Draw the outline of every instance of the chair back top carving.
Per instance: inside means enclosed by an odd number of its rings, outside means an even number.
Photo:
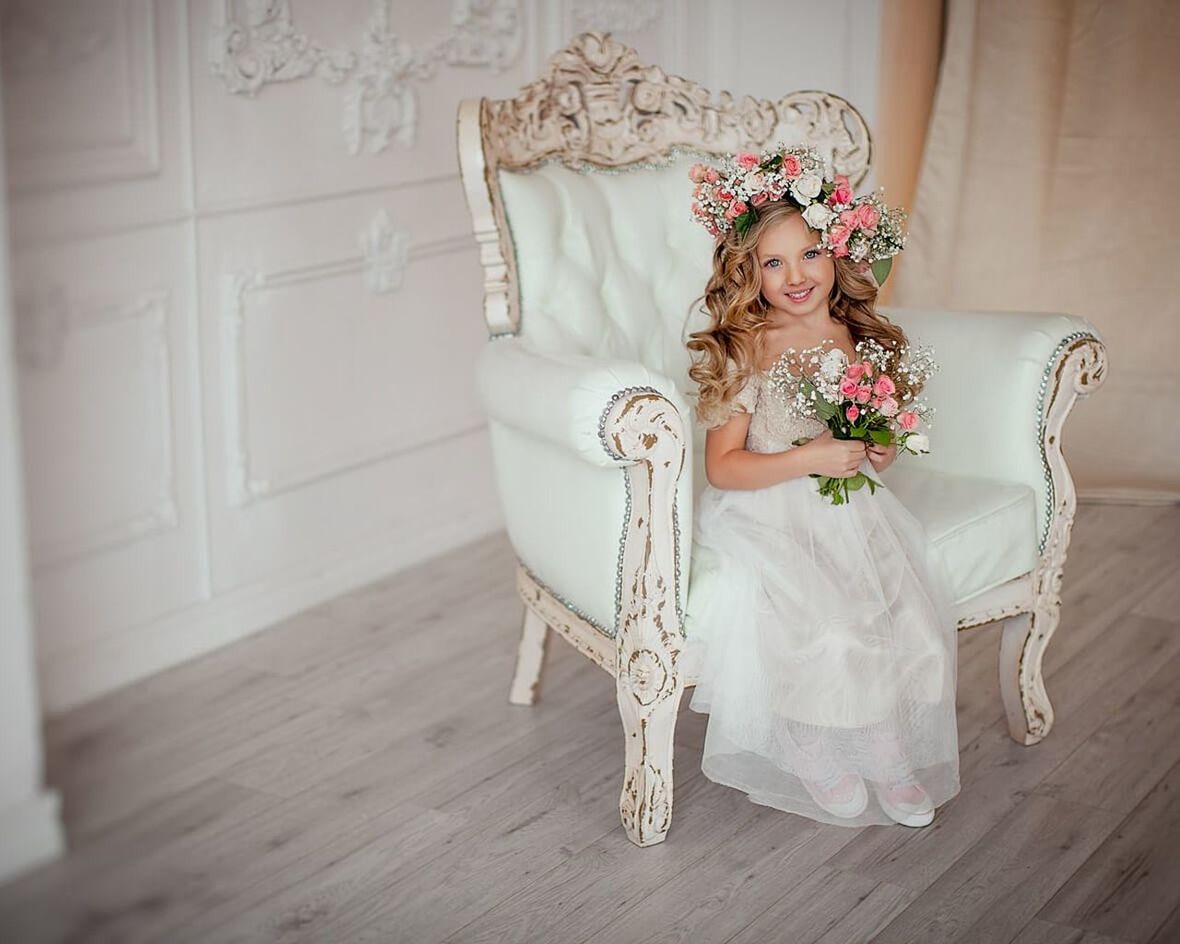
[[[544,74],[508,100],[471,99],[460,104],[458,130],[461,171],[485,276],[485,315],[491,335],[520,334],[540,349],[638,360],[687,387],[685,336],[705,320],[691,303],[701,295],[712,264],[712,238],[690,217],[689,163],[741,149],[757,151],[776,142],[812,145],[856,186],[870,168],[871,139],[862,115],[843,98],[823,91],[796,91],[774,101],[712,93],[696,83],[642,63],[636,51],[605,34],[585,32],[552,56]]]

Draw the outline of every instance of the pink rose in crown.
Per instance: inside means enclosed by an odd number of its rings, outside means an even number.
[[[739,152],[736,157],[738,165],[745,169],[749,169],[758,166],[759,160],[757,156],[748,152]]]
[[[760,206],[767,202],[770,198],[769,194],[765,192],[760,192],[751,197],[751,202],[755,207]]]
[[[878,396],[890,395],[896,392],[896,388],[893,382],[889,376],[881,373],[878,377],[874,385],[874,393]]]
[[[725,212],[725,218],[729,220],[734,220],[743,213],[746,212],[746,203],[738,201],[730,205],[730,206]]]
[[[797,178],[802,173],[802,164],[798,157],[792,154],[784,155],[782,166],[783,171],[786,176],[791,179]]]
[[[828,230],[828,244],[835,249],[844,248],[844,253],[834,253],[837,255],[847,255],[847,249],[846,244],[852,233],[852,228],[842,223],[839,223]]]
[[[832,252],[833,257],[838,258],[847,257],[849,254],[849,248],[845,245],[841,245],[834,248]]]
[[[859,224],[859,215],[856,209],[845,209],[839,213],[839,220],[841,224],[846,226],[850,229],[855,229]]]
[[[898,414],[898,420],[903,429],[907,431],[911,431],[917,427],[919,419],[916,413],[912,411],[905,411]]]
[[[851,202],[853,198],[853,193],[847,182],[847,178],[844,178],[844,184],[839,183],[839,178],[837,178],[837,184],[832,193],[830,201],[833,205],[840,204],[847,204]]]
[[[697,184],[706,181],[707,169],[702,163],[697,163],[690,166],[689,173],[690,180]]]
[[[880,220],[880,215],[877,209],[871,203],[863,203],[857,209],[858,222],[861,228],[868,230],[875,230]]]
[[[717,192],[717,198],[723,202],[728,202],[734,200],[734,195],[730,192],[720,188]]]

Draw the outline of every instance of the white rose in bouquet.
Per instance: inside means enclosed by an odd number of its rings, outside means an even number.
[[[929,439],[927,435],[923,434],[911,434],[906,437],[904,445],[907,450],[914,454],[928,454],[930,450]]]

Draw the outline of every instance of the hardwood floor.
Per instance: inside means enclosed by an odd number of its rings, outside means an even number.
[[[926,829],[830,827],[750,803],[742,794],[705,780],[698,766],[707,718],[682,707],[677,733],[675,814],[667,842],[641,850],[625,839],[617,814],[623,750],[612,679],[558,638],[551,639],[539,704],[531,708],[507,704],[520,617],[510,549],[500,534],[318,608],[235,645],[77,710],[48,726],[49,778],[63,792],[70,855],[0,889],[0,941],[17,943],[70,942],[230,944],[234,942],[628,944],[641,941],[820,944],[1177,944],[1180,933],[1180,507],[1082,505],[1065,574],[1063,619],[1046,657],[1047,685],[1056,710],[1056,727],[1042,744],[1021,748],[1007,737],[996,673],[997,627],[960,633],[959,706],[962,790]]]

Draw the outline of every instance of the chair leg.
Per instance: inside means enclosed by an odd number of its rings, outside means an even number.
[[[1000,685],[1010,736],[1022,745],[1032,745],[1042,740],[1052,728],[1054,714],[1045,687],[1042,674],[1042,662],[1045,649],[1057,621],[1057,612],[1038,610],[1006,619],[1003,623],[999,660]]]
[[[621,666],[617,681],[617,698],[625,735],[625,764],[624,783],[620,799],[621,820],[628,838],[638,846],[650,846],[664,841],[670,828],[673,802],[673,742],[684,680],[674,671],[666,675],[666,666],[652,651],[633,652],[629,667]]]
[[[534,705],[539,693],[541,675],[549,633],[547,623],[530,607],[525,605],[522,629],[515,672],[509,696],[510,703],[518,705]]]

